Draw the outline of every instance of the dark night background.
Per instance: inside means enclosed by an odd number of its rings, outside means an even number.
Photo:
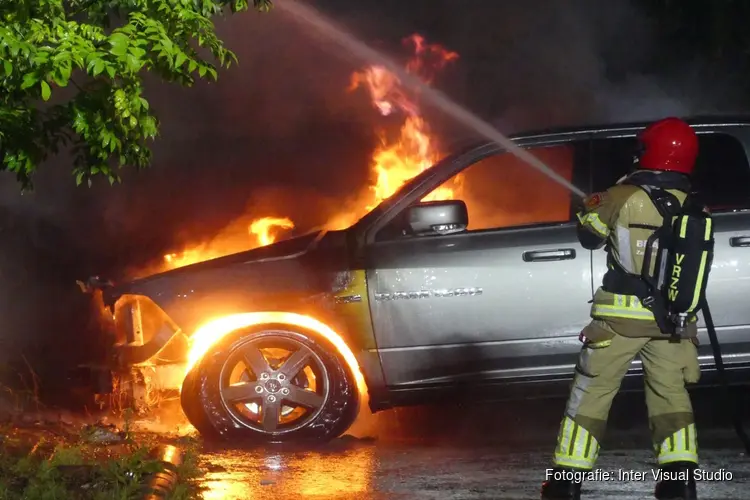
[[[217,22],[218,31],[239,57],[240,65],[220,74],[219,82],[183,89],[150,82],[150,100],[162,120],[161,136],[154,145],[154,164],[148,171],[127,173],[122,184],[111,187],[102,179],[89,189],[75,187],[67,158],[61,155],[41,167],[34,192],[21,195],[12,174],[0,175],[0,325],[0,378],[7,386],[31,386],[27,362],[39,376],[44,393],[59,393],[65,368],[87,360],[97,341],[85,296],[79,292],[74,281],[95,274],[113,276],[158,257],[181,243],[211,236],[241,214],[290,216],[302,228],[322,223],[337,199],[361,188],[367,181],[376,128],[382,122],[364,92],[346,93],[350,74],[363,66],[339,57],[278,13],[248,12]],[[533,0],[492,2],[485,0],[318,0],[312,3],[374,45],[396,56],[406,56],[399,40],[415,32],[460,54],[460,58],[435,85],[506,132],[536,127],[650,119],[670,115],[741,113],[748,108],[748,1]],[[429,120],[448,143],[462,132],[427,110]]]

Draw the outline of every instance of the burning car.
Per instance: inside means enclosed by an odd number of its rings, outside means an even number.
[[[569,382],[579,347],[578,334],[588,320],[588,304],[606,269],[605,252],[587,252],[577,243],[573,195],[493,144],[477,144],[448,156],[405,183],[399,190],[348,228],[321,230],[250,250],[170,270],[116,286],[98,282],[120,342],[113,349],[116,367],[121,371],[144,365],[179,366],[182,404],[188,418],[201,433],[269,441],[329,439],[348,429],[365,397],[372,411],[446,398],[479,400],[501,396],[555,393]],[[700,155],[693,179],[715,216],[716,252],[708,290],[716,325],[722,337],[729,369],[747,369],[750,313],[735,302],[750,292],[750,266],[743,252],[750,228],[750,164],[746,155],[750,144],[750,119],[693,119],[700,141]],[[513,140],[589,193],[604,189],[631,169],[637,134],[645,123],[559,130],[519,135]],[[432,194],[455,185],[456,176],[461,178],[461,198],[436,200]],[[710,352],[701,347],[701,362],[708,375],[711,370]],[[639,375],[641,366],[636,360],[629,375]]]
[[[149,403],[151,388],[179,389],[182,406],[191,423],[203,434],[262,441],[327,440],[347,430],[365,400],[372,411],[437,400],[459,401],[565,392],[579,348],[578,333],[588,321],[588,304],[606,269],[605,253],[584,251],[575,237],[575,201],[569,191],[494,144],[475,144],[446,156],[420,111],[418,96],[409,94],[388,70],[374,65],[352,75],[350,90],[365,88],[377,114],[402,121],[396,130],[383,130],[372,156],[372,183],[352,200],[341,200],[341,212],[320,229],[274,243],[280,231],[294,230],[294,221],[282,215],[261,217],[231,225],[223,236],[166,254],[159,268],[141,278],[118,284],[93,279],[83,288],[101,290],[104,329],[111,333],[111,352],[101,381],[117,380],[135,400]],[[694,119],[701,143],[695,181],[715,215],[716,253],[709,285],[714,321],[721,332],[729,369],[749,366],[750,313],[735,302],[750,291],[750,267],[742,254],[750,229],[750,168],[746,153],[750,144],[750,119]],[[637,132],[645,125],[636,123],[519,134],[513,140],[570,182],[590,193],[606,189],[632,168]],[[416,35],[404,40],[413,52],[405,67],[428,83],[459,56]],[[710,368],[710,353],[701,347],[701,363]],[[631,376],[641,370],[636,361]]]

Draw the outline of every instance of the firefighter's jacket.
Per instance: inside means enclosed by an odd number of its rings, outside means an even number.
[[[689,178],[677,173],[639,170],[623,178],[614,186],[604,192],[594,194],[584,199],[585,207],[578,215],[578,233],[581,244],[586,248],[592,250],[604,247],[608,253],[608,268],[618,267],[633,276],[640,276],[644,259],[646,242],[656,229],[662,227],[663,219],[647,193],[640,186],[652,186],[667,190],[683,203],[690,189]],[[665,337],[656,324],[652,312],[641,304],[638,296],[613,293],[600,286],[595,293],[591,309],[591,317],[599,322],[604,327],[616,333],[631,337]],[[694,323],[688,333],[693,337],[697,332]],[[652,254],[651,263],[655,262],[656,256]],[[653,276],[653,264],[649,274]]]

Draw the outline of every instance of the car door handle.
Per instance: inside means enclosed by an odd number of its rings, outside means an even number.
[[[738,236],[729,238],[730,246],[735,247],[746,247],[750,246],[750,236]]]
[[[522,254],[522,257],[525,262],[537,262],[574,259],[576,257],[576,253],[575,249],[569,249],[563,249],[536,251],[527,251]]]

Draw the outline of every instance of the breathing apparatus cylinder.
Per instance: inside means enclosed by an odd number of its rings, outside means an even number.
[[[714,241],[712,220],[708,212],[688,199],[671,223],[671,230],[666,239],[666,261],[658,281],[664,301],[666,312],[676,329],[675,333],[678,337],[682,337],[687,324],[703,306],[706,302],[706,288],[713,258]]]

